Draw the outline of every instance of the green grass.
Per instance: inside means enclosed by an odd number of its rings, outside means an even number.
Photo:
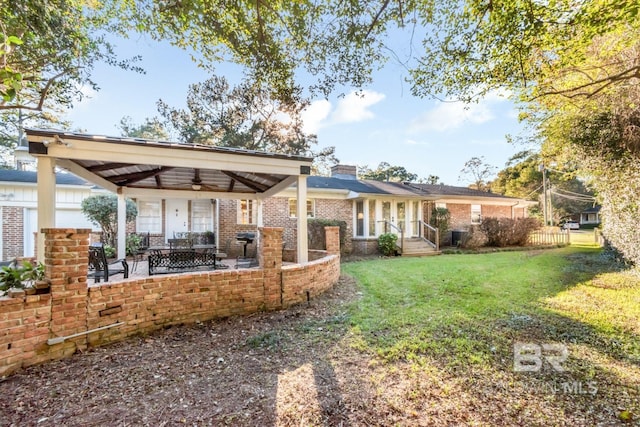
[[[524,407],[529,408],[528,421],[531,425],[547,425],[550,419],[577,414],[590,422],[608,424],[620,422],[629,414],[637,421],[640,409],[640,277],[637,271],[623,271],[597,248],[583,245],[545,250],[456,255],[419,258],[395,258],[342,264],[343,273],[355,277],[362,294],[361,298],[350,306],[347,319],[351,346],[387,366],[384,376],[391,377],[400,369],[421,372],[431,380],[422,385],[422,390],[433,390],[434,384],[446,384],[446,388],[471,395],[489,405],[502,405],[516,415]],[[514,343],[559,344],[568,348],[568,359],[562,362],[565,372],[557,372],[546,362],[536,373],[514,372]],[[578,384],[595,393],[548,392],[565,387]]]
[[[363,298],[350,308],[351,329],[362,338],[364,347],[388,360],[401,359],[412,360],[419,356],[445,356],[443,362],[449,366],[464,363],[485,363],[490,366],[497,351],[507,357],[514,341],[557,342],[573,342],[588,340],[602,347],[624,336],[624,344],[619,346],[632,353],[625,356],[631,359],[640,357],[638,349],[638,330],[627,326],[637,324],[640,317],[640,294],[637,281],[627,280],[626,285],[613,289],[593,284],[608,280],[604,275],[612,266],[597,248],[568,247],[554,250],[458,255],[422,258],[399,258],[343,264],[343,272],[355,277],[363,290]],[[620,277],[632,277],[617,272]]]

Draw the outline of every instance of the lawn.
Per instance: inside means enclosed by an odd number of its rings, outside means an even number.
[[[29,368],[0,381],[0,426],[172,425],[291,426],[555,426],[640,425],[640,278],[633,271],[622,271],[597,249],[587,246],[560,249],[411,258],[392,258],[342,263],[343,276],[334,289],[309,302],[285,310],[179,326],[78,354],[68,359]]]
[[[573,247],[553,250],[459,255],[425,258],[400,258],[344,264],[343,272],[356,278],[362,293],[362,299],[350,307],[350,326],[354,345],[361,351],[368,352],[385,368],[382,374],[385,378],[400,368],[406,381],[413,377],[418,383],[411,391],[421,399],[415,401],[405,394],[396,395],[406,410],[414,411],[427,424],[435,420],[431,415],[442,418],[442,408],[450,408],[462,423],[490,425],[496,423],[539,425],[607,425],[637,419],[640,407],[640,280],[632,272],[616,271],[611,261],[596,248]],[[563,355],[567,358],[559,364],[562,372],[546,361]],[[526,344],[531,351],[515,350],[514,344]],[[393,380],[385,388],[393,388]]]

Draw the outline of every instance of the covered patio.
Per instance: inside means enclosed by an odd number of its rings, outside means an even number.
[[[117,255],[120,259],[125,256],[126,234],[126,198],[153,197],[168,199],[249,199],[257,201],[257,227],[263,227],[262,206],[263,200],[296,183],[298,211],[304,211],[307,197],[307,177],[310,173],[312,161],[309,157],[276,154],[238,149],[132,138],[100,136],[53,130],[25,129],[29,145],[29,153],[38,159],[37,177],[38,205],[38,230],[55,227],[55,202],[56,198],[55,175],[56,167],[66,170],[113,193],[118,196],[118,222]],[[308,261],[307,229],[306,217],[297,219],[297,259],[300,264]],[[42,262],[44,251],[44,236],[39,232],[36,248],[37,258]]]

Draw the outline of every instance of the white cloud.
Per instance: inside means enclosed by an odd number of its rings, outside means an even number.
[[[460,127],[466,123],[481,124],[491,120],[495,117],[488,106],[484,104],[476,104],[468,105],[457,102],[448,102],[440,104],[435,108],[424,113],[413,120],[410,124],[409,133],[415,133],[429,131],[435,131],[442,132]]]
[[[372,119],[376,116],[368,109],[385,98],[384,94],[373,91],[365,91],[360,93],[352,92],[339,100],[334,110],[332,104],[327,100],[320,100],[314,101],[305,110],[302,114],[304,125],[304,129],[306,133],[317,133],[319,129],[335,124],[346,123],[353,123]]]
[[[409,133],[417,133],[427,131],[433,131],[442,132],[459,128],[466,124],[481,124],[495,119],[496,117],[492,110],[493,105],[507,101],[509,93],[504,91],[493,91],[486,95],[482,100],[477,103],[467,104],[461,102],[447,101],[440,103],[434,108],[422,114],[411,121],[409,129]]]
[[[362,121],[374,118],[375,114],[368,109],[385,98],[384,94],[373,91],[366,90],[361,93],[351,92],[339,101],[336,108],[331,117],[331,123],[350,123]]]
[[[302,118],[304,125],[304,133],[315,134],[322,127],[323,123],[329,115],[331,108],[331,103],[327,100],[320,100],[314,101],[302,112]]]

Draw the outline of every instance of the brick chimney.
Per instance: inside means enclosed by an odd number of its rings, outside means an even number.
[[[357,180],[357,167],[350,165],[342,165],[338,164],[331,167],[331,176],[335,178],[346,179]]]

